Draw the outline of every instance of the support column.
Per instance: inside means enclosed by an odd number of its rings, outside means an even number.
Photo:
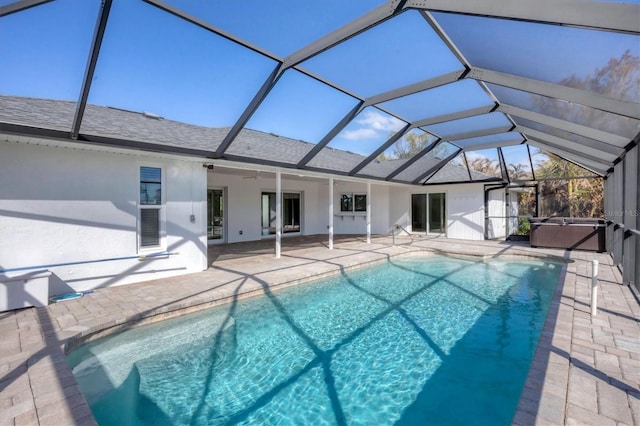
[[[279,169],[276,172],[276,236],[275,255],[276,259],[281,257],[281,245],[282,223],[281,211],[282,209],[281,178],[281,173]]]
[[[367,244],[371,244],[371,183],[367,181],[367,197],[366,214],[367,236]]]
[[[333,177],[330,177],[329,180],[329,236],[329,249],[333,251],[333,245],[334,223],[333,224],[334,217],[334,208],[333,203],[334,197],[334,193],[333,189],[334,183]]]

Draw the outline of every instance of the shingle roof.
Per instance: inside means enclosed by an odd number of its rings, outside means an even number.
[[[157,145],[157,151],[163,151],[163,145],[211,152],[215,151],[229,131],[229,127],[209,128],[165,119],[150,113],[138,112],[109,107],[87,104],[81,131],[82,135],[136,142],[143,142]],[[75,102],[57,100],[10,96],[0,96],[0,121],[15,124],[33,126],[36,122],[38,127],[61,131],[68,131],[72,125],[71,118],[75,112]],[[311,143],[249,129],[243,129],[226,152],[231,156],[242,157],[295,164],[315,146]],[[317,169],[332,170],[347,172],[368,157],[363,155],[333,148],[322,149],[309,165]],[[362,170],[363,175],[385,178],[406,161],[402,158],[383,161],[373,161]],[[452,165],[445,165],[438,174],[446,181],[468,181],[467,169]],[[415,169],[425,171],[437,165],[441,159],[425,156],[417,161]],[[403,172],[398,175],[397,179],[409,182],[416,178],[409,173]],[[494,178],[477,172],[472,172],[475,179],[481,180]]]

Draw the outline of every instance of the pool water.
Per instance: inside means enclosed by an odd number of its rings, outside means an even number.
[[[85,345],[69,355],[69,362],[99,425],[223,424],[332,425],[374,425],[509,424],[514,414],[560,273],[562,265],[539,261],[492,260],[481,262],[435,256],[399,258],[365,269],[347,271],[334,277],[274,292],[149,326],[141,327]]]

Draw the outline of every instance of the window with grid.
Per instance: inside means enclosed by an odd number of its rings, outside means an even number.
[[[162,169],[157,167],[140,166],[140,196],[139,207],[140,211],[139,224],[139,243],[141,248],[160,246],[161,226],[162,190]]]

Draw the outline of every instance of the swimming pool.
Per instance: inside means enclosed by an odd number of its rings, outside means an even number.
[[[337,276],[234,303],[108,337],[86,345],[69,354],[68,360],[99,424],[289,424],[293,425],[320,424],[378,425],[397,424],[509,424],[514,413],[561,270],[560,264],[538,261],[506,260],[474,261],[435,256],[396,259],[369,268],[343,272]]]

